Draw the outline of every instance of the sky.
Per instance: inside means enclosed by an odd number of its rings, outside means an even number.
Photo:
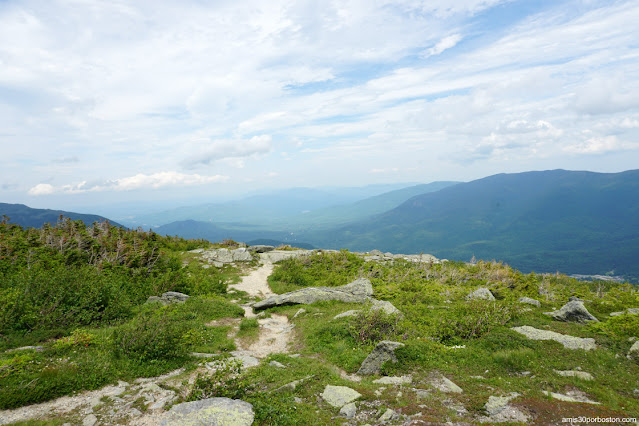
[[[226,0],[0,0],[0,202],[23,203],[33,207],[89,210],[94,206],[133,202],[155,205],[215,201],[255,191],[289,187],[350,186],[397,182],[468,181],[493,174],[552,169],[616,172],[639,168],[639,2],[606,0],[344,0],[340,1]]]

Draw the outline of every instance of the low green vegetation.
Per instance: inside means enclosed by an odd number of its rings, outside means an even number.
[[[228,327],[205,327],[205,323],[221,318],[243,316],[243,309],[227,300],[226,286],[237,279],[238,271],[231,268],[202,268],[184,251],[209,246],[209,242],[159,236],[152,232],[130,231],[103,223],[86,226],[82,222],[62,219],[54,226],[24,229],[6,222],[0,223],[0,351],[0,410],[43,401],[85,389],[95,389],[121,379],[158,375],[193,362],[189,352],[222,352],[234,349],[234,342],[227,337]],[[159,303],[144,304],[148,297],[167,291],[180,291],[192,296],[184,304],[163,306]],[[37,344],[37,349],[12,352],[12,348]]]

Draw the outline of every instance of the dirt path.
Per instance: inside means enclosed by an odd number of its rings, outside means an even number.
[[[263,298],[268,297],[274,294],[268,285],[268,277],[273,271],[274,267],[272,263],[266,263],[246,276],[244,276],[241,282],[237,284],[232,284],[227,287],[237,290],[243,291],[254,297]]]
[[[259,338],[247,348],[243,348],[241,342],[236,340],[236,344],[238,348],[243,354],[257,358],[264,358],[273,353],[286,353],[288,345],[291,339],[291,333],[294,326],[289,323],[287,315],[272,314],[270,318],[262,318],[258,319],[259,329]],[[229,287],[246,292],[251,296],[258,298],[263,298],[268,297],[274,294],[268,285],[268,277],[272,272],[274,267],[272,263],[266,263],[243,278],[239,284],[231,285]],[[243,305],[245,312],[247,318],[257,317],[250,305]]]

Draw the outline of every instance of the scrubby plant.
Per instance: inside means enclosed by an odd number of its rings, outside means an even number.
[[[457,305],[443,318],[434,331],[434,336],[443,342],[452,343],[467,339],[478,338],[489,332],[494,328],[505,324],[512,319],[515,313],[515,309],[510,305],[505,303],[481,301],[469,301],[471,302],[461,303]]]
[[[240,399],[244,397],[254,389],[254,385],[249,382],[246,377],[241,375],[242,371],[242,365],[241,361],[235,360],[225,360],[216,362],[211,373],[204,375],[198,375],[195,380],[194,385],[187,399],[188,401],[192,401],[216,397],[224,397],[234,399]]]
[[[87,331],[79,329],[75,329],[69,336],[59,339],[54,343],[52,347],[57,350],[62,351],[72,348],[86,348],[95,343],[96,339],[96,335]]]
[[[177,321],[173,318],[174,310],[169,307],[163,307],[155,310],[148,309],[140,313],[137,317],[115,329],[113,333],[113,352],[118,357],[125,356],[139,361],[162,360],[182,358],[188,354],[188,347],[184,343],[184,337],[188,330],[188,323],[181,321]]]
[[[369,307],[363,310],[353,317],[349,324],[348,331],[355,341],[361,344],[375,344],[380,341],[395,338],[399,332],[399,327],[400,317],[396,314],[389,314],[380,309],[374,310]]]

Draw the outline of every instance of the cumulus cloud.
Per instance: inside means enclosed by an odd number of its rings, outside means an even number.
[[[188,168],[191,168],[202,165],[209,165],[220,160],[232,160],[233,164],[238,164],[237,161],[246,158],[268,153],[272,150],[272,139],[270,135],[253,136],[249,139],[215,140],[210,143],[210,145],[197,154],[189,157],[183,161],[183,165]],[[239,168],[243,167],[244,163],[241,160]]]
[[[230,179],[226,176],[219,175],[209,176],[205,176],[197,174],[184,174],[173,171],[161,172],[148,175],[142,173],[133,176],[100,182],[91,182],[83,181],[77,184],[72,184],[59,186],[55,186],[50,184],[38,184],[31,188],[28,192],[32,196],[48,195],[59,193],[75,194],[89,192],[118,191],[126,191],[144,189],[158,189],[167,187],[200,185],[204,184],[224,182]]]

